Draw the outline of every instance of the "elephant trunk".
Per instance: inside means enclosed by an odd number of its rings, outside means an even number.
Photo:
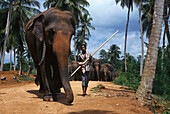
[[[67,101],[68,103],[72,103],[74,99],[73,93],[71,87],[70,82],[69,84],[68,69],[68,60],[70,48],[70,38],[71,34],[68,33],[67,35],[63,35],[62,31],[58,31],[57,33],[58,35],[54,38],[53,43],[53,51],[56,56],[57,60],[57,62],[59,69],[60,76],[62,83],[64,89],[67,96]],[[62,38],[59,38],[60,37]]]
[[[98,80],[99,82],[99,67],[96,65],[95,67]]]

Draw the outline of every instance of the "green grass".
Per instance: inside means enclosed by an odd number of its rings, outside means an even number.
[[[100,84],[95,87],[91,88],[90,92],[91,91],[95,92],[93,93],[101,92],[100,87],[104,86],[101,84]]]

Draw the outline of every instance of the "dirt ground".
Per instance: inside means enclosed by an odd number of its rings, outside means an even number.
[[[83,97],[82,95],[81,81],[70,81],[74,95],[74,100],[72,104],[68,104],[65,99],[66,99],[63,88],[61,93],[56,97],[58,97],[58,101],[54,102],[46,102],[42,100],[43,95],[38,92],[39,87],[37,87],[33,82],[9,83],[11,82],[6,83],[2,81],[0,81],[0,113],[3,114],[16,114],[21,113],[30,114],[34,113],[43,114],[51,113],[50,114],[84,114],[148,114],[153,113],[146,107],[144,107],[138,104],[136,100],[134,98],[135,93],[131,90],[124,86],[115,85],[115,84],[109,82],[91,81],[90,80],[89,85],[87,93],[88,95]],[[100,91],[92,91],[90,90],[100,84],[101,84],[106,88],[104,89],[100,89]],[[8,81],[12,79],[14,75],[10,75],[9,73],[7,81],[8,79]],[[0,72],[0,77],[2,77],[2,72]],[[3,76],[5,75],[4,73]]]

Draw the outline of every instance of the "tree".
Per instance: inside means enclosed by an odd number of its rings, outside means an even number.
[[[92,18],[90,17],[88,16],[90,15],[84,14],[82,20],[81,18],[81,23],[78,27],[77,33],[75,37],[74,38],[76,39],[76,43],[75,43],[77,48],[76,51],[77,49],[79,54],[80,52],[81,48],[80,50],[81,44],[86,44],[88,43],[84,40],[89,40],[89,36],[91,36],[89,28],[93,29],[94,30],[96,29],[92,26],[90,21],[92,21]]]
[[[14,38],[15,36],[15,42],[18,46],[19,44],[21,48],[23,48],[24,36],[23,34],[26,23],[28,22],[30,18],[36,14],[40,13],[40,11],[39,10],[35,8],[36,7],[40,8],[40,5],[38,1],[36,0],[13,0],[13,4],[12,5],[13,9],[11,18],[10,35],[11,33]],[[7,9],[9,5],[8,1],[7,3],[6,1],[3,5],[1,11],[0,9],[0,13],[2,16],[0,17],[0,21],[4,23],[0,23],[0,29],[4,29],[3,26],[6,22],[5,20],[6,16],[5,16],[7,13]],[[15,57],[15,47],[10,47],[11,49],[14,48],[14,59]],[[15,58],[14,60],[14,67],[15,65]],[[0,3],[2,3],[1,1]],[[31,7],[32,5],[33,7]],[[1,65],[2,67],[2,64]]]
[[[153,17],[154,7],[155,0],[149,0],[145,2],[144,2],[142,10],[143,15],[142,13],[142,19],[141,17],[142,21],[143,32],[146,32],[146,37],[149,38],[150,38],[150,37],[152,26]]]
[[[115,70],[118,70],[120,65],[119,62],[119,60],[121,52],[119,51],[120,49],[117,45],[113,44],[114,45],[111,45],[109,50],[108,55],[110,59],[111,64],[112,64]]]
[[[161,34],[162,25],[163,13],[164,0],[155,0],[154,12],[153,19],[151,34],[149,40],[149,44],[145,61],[144,70],[142,76],[142,78],[140,84],[136,93],[136,97],[140,103],[140,104],[145,105],[150,105],[151,103],[151,97],[153,85],[153,81],[155,74],[156,65],[157,59],[158,50]]]
[[[128,28],[129,20],[130,10],[133,11],[133,0],[115,0],[116,2],[116,4],[120,2],[121,2],[121,5],[123,9],[125,5],[128,9],[127,21],[126,26],[125,37],[124,50],[125,64],[125,72],[127,72],[127,67],[126,62],[127,64],[126,55],[126,50],[127,36]]]
[[[109,59],[108,52],[106,52],[103,48],[101,51],[100,49],[99,56],[99,61],[102,63],[108,63]]]
[[[9,31],[10,24],[12,11],[12,6],[13,0],[10,0],[9,7],[7,20],[5,32],[5,38],[4,43],[2,56],[1,65],[0,71],[3,71],[3,67],[5,55],[6,45],[8,39]],[[5,1],[4,0],[4,2],[5,2]]]

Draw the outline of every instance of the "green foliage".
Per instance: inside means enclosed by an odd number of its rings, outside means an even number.
[[[92,88],[90,91],[93,91],[94,93],[98,92],[102,92],[100,90],[101,87],[105,87],[101,84],[97,85],[97,86]]]
[[[161,96],[162,96],[163,99],[166,100],[170,101],[170,86],[169,81],[170,83],[169,71],[170,67],[170,63],[169,59],[167,55],[167,51],[165,50],[164,52],[166,53],[162,54],[162,49],[160,48],[159,47],[158,56],[157,62],[155,75],[153,89],[153,94],[155,94]],[[163,60],[162,58],[163,55]]]
[[[109,61],[109,57],[108,52],[106,52],[103,48],[101,51],[100,49],[99,56],[100,59],[98,60],[102,63],[108,63]]]
[[[128,53],[126,54],[127,64],[127,72],[132,73],[136,75],[138,75],[140,72],[140,60],[139,59],[137,60],[131,55]],[[125,71],[124,68],[125,70],[124,61],[124,55],[123,58],[121,62],[121,70],[124,71]]]
[[[34,78],[29,77],[31,76],[22,75],[24,76],[20,76],[19,79],[19,80],[24,81],[34,81]]]
[[[119,74],[119,75],[113,82],[116,84],[122,85],[130,87],[130,88],[135,90],[136,91],[139,85],[141,80],[141,76],[139,74],[137,75],[133,74],[135,73],[126,72],[122,72],[122,70]]]
[[[9,71],[10,69],[10,63],[5,63],[3,69],[3,71]],[[13,68],[12,67],[12,69],[13,69]]]
[[[111,45],[108,51],[106,51],[103,49],[100,51],[99,56],[100,59],[98,60],[102,63],[110,63],[113,67],[113,69],[114,67],[113,72],[120,70],[121,66],[121,63],[119,59],[120,59],[120,53],[121,55],[120,49],[117,45],[113,44],[114,45]]]

